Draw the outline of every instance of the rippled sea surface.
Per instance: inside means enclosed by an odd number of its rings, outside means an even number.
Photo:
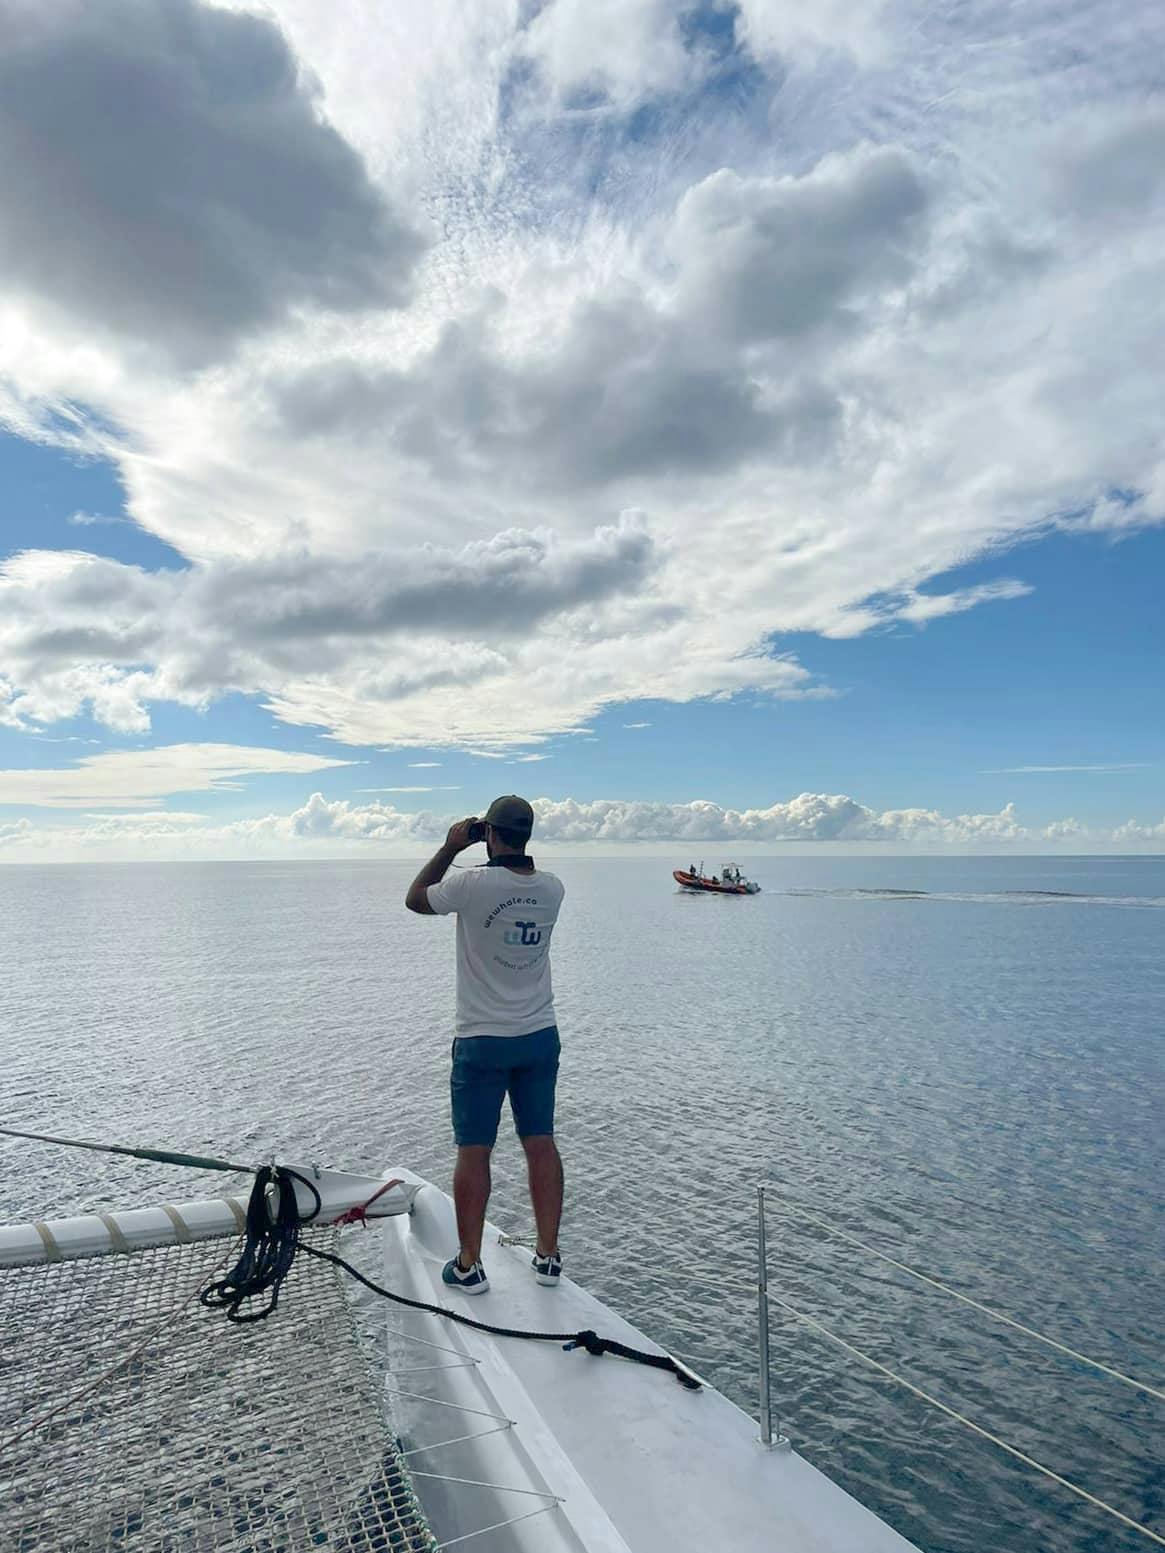
[[[1162,1343],[1165,1143],[1165,859],[757,859],[739,857],[765,891],[748,899],[678,894],[666,859],[555,861],[568,893],[553,952],[563,1046],[559,1131],[569,1177],[564,1243],[571,1273],[691,1361],[748,1410],[757,1404],[754,1313],[748,1293],[715,1286],[754,1275],[756,1182],[769,1183],[770,1284],[775,1295],[1058,1472],[1165,1535],[1165,1404],[1090,1372],[821,1231],[790,1210],[797,1206],[1102,1361],[1165,1389]],[[1,868],[0,1124],[257,1159],[274,1154],[368,1170],[404,1163],[448,1187],[452,1161],[446,1086],[453,989],[453,924],[406,914],[401,899],[415,863],[357,862]],[[1147,1541],[1026,1469],[777,1309],[773,1337],[774,1397],[796,1448],[929,1553],[1125,1553]],[[0,1138],[0,1221],[217,1191],[219,1178]],[[495,1157],[493,1217],[511,1231],[527,1226],[520,1150],[505,1131]]]

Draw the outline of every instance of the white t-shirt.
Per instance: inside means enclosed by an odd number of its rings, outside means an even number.
[[[459,1037],[522,1036],[555,1024],[549,952],[551,937],[565,891],[558,877],[538,869],[527,873],[496,865],[455,871],[427,890],[429,906],[437,914],[457,913],[457,989],[456,1032]]]

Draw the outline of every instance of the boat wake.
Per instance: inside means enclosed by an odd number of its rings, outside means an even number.
[[[876,901],[914,901],[1016,905],[1089,905],[1125,908],[1165,909],[1165,896],[1123,896],[1052,890],[1009,890],[982,892],[960,891],[932,891],[882,887],[821,888],[793,887],[770,890],[770,894],[794,897]]]

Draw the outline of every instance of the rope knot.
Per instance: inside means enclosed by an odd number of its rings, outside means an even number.
[[[576,1334],[572,1340],[564,1345],[564,1351],[570,1351],[579,1347],[584,1347],[592,1356],[601,1357],[607,1352],[607,1343],[592,1330],[585,1330]]]
[[[333,1220],[333,1224],[339,1227],[357,1224],[365,1230],[368,1226],[367,1214],[369,1210],[378,1199],[392,1188],[403,1184],[399,1177],[387,1181],[364,1203],[350,1208]]]

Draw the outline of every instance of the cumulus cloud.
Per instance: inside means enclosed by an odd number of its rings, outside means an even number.
[[[942,844],[989,840],[1014,841],[1025,835],[1010,804],[997,814],[945,817],[936,811],[913,809],[877,813],[846,795],[805,794],[764,809],[735,810],[707,801],[673,804],[616,800],[541,802],[536,804],[538,835],[548,840],[618,842],[674,841],[687,843],[820,841],[825,842],[934,842]]]
[[[117,732],[148,729],[147,701],[168,698],[200,706],[225,690],[288,695],[296,674],[361,674],[369,702],[398,700],[505,671],[506,660],[487,640],[527,636],[546,617],[598,606],[608,597],[639,588],[656,563],[653,542],[641,520],[632,514],[584,539],[557,541],[551,532],[508,531],[453,552],[431,546],[406,554],[378,553],[354,561],[318,559],[306,554],[156,573],[80,552],[25,551],[0,566],[0,647],[7,667],[0,721],[19,728],[88,710]],[[411,643],[388,668],[384,656],[406,636]],[[445,651],[432,651],[443,636]]]
[[[1158,823],[1145,823],[1131,820],[1116,828],[1112,834],[1113,841],[1117,846],[1130,845],[1156,845],[1165,844],[1165,817]]]
[[[346,760],[244,746],[187,743],[142,750],[113,751],[83,757],[73,766],[60,769],[0,769],[0,805],[88,809],[97,805],[127,809],[159,805],[172,793],[237,790],[248,775],[277,773],[306,774],[349,764]],[[178,822],[187,824],[191,817],[183,812]]]
[[[760,59],[780,59],[803,54],[853,54],[865,65],[877,64],[891,51],[894,25],[889,6],[882,0],[872,0],[858,9],[842,0],[817,0],[813,6],[790,5],[781,0],[737,0],[738,14],[737,26],[742,43]]]
[[[235,822],[216,831],[212,840],[225,842],[241,850],[287,847],[294,848],[296,844],[425,842],[445,834],[454,817],[441,819],[428,812],[408,814],[380,802],[356,806],[345,800],[330,801],[315,792],[303,806],[286,815],[269,815],[259,819]]]
[[[837,407],[812,379],[772,387],[767,393],[709,341],[633,294],[590,300],[573,310],[563,339],[518,361],[503,348],[490,317],[472,318],[447,327],[435,345],[406,371],[341,364],[321,365],[275,389],[274,408],[287,435],[315,440],[337,438],[364,444],[387,437],[405,458],[431,473],[471,480],[492,473],[528,500],[535,492],[579,490],[680,472],[705,478],[768,449],[797,461],[828,445],[836,421]]]
[[[670,240],[682,269],[679,292],[682,306],[729,338],[743,343],[802,338],[825,326],[844,328],[854,323],[853,308],[908,280],[921,255],[928,201],[925,187],[910,158],[898,147],[865,147],[824,157],[806,176],[773,178],[743,177],[725,168],[689,190],[680,202]]]
[[[642,587],[656,562],[652,538],[637,514],[625,514],[618,523],[599,528],[587,539],[557,541],[552,531],[507,530],[486,541],[473,541],[455,552],[431,545],[404,555],[376,554],[324,567],[307,556],[218,567],[195,574],[190,581],[196,608],[223,617],[247,599],[246,640],[288,643],[298,640],[372,635],[421,630],[472,636],[507,636],[528,631],[546,617],[601,602],[610,595]],[[507,603],[498,609],[499,594]]]
[[[646,98],[679,90],[698,74],[697,60],[685,47],[678,8],[669,0],[552,0],[539,7],[519,38],[518,57],[536,66],[554,100],[568,107],[593,111],[597,108],[624,110]]]
[[[875,811],[846,795],[805,794],[761,809],[735,810],[706,800],[669,804],[616,800],[534,799],[537,845],[544,847],[588,845],[609,853],[668,843],[682,850],[721,844],[740,848],[804,844],[846,848],[876,846],[909,851],[1048,850],[1063,846],[1097,850],[1122,845],[1158,850],[1165,842],[1165,825],[1131,823],[1112,829],[1089,828],[1070,818],[1040,827],[1025,826],[1010,803],[997,813],[952,815],[925,809]],[[218,825],[196,823],[198,816],[160,812],[90,817],[84,825],[38,826],[26,820],[0,827],[0,857],[12,861],[28,855],[155,857],[229,857],[358,855],[371,848],[413,853],[434,846],[459,814],[429,810],[409,814],[381,801],[363,804],[328,799],[318,792],[296,810]]]
[[[661,476],[706,479],[755,459],[795,466],[830,452],[840,430],[840,402],[818,378],[811,355],[801,366],[787,356],[743,362],[741,351],[853,330],[861,311],[908,277],[921,255],[928,201],[922,181],[907,155],[896,149],[865,147],[824,159],[803,177],[744,178],[724,169],[686,191],[669,225],[664,244],[675,272],[658,294],[627,280],[601,297],[579,297],[551,338],[537,337],[520,353],[513,345],[511,316],[495,305],[446,325],[432,346],[404,371],[343,361],[314,367],[275,386],[272,409],[285,430],[298,439],[384,440],[434,475],[498,478],[518,496],[548,489],[561,493]]]
[[[62,0],[47,7],[29,0],[1,0],[0,78],[0,287],[65,315],[91,333],[108,333],[186,363],[204,362],[298,304],[347,310],[404,303],[409,273],[422,247],[418,235],[374,187],[354,150],[321,118],[315,93],[273,21],[182,0]]]

